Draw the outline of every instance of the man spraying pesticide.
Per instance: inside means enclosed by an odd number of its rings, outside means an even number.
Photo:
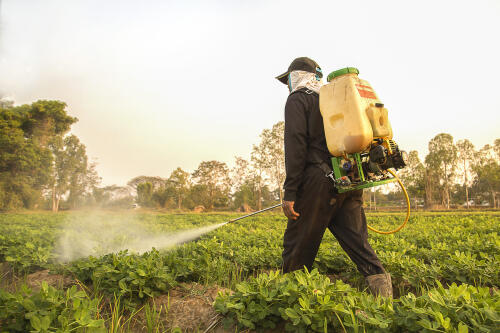
[[[372,293],[392,298],[392,287],[391,276],[384,268],[368,241],[368,229],[381,234],[390,234],[401,230],[408,221],[410,210],[409,198],[403,185],[392,169],[400,169],[406,166],[407,156],[392,139],[393,134],[387,111],[367,81],[358,78],[359,70],[351,67],[332,72],[328,77],[328,84],[324,85],[321,80],[323,76],[321,69],[315,61],[306,57],[294,59],[286,72],[275,78],[287,85],[290,93],[285,106],[285,131],[284,135],[286,178],[284,185],[285,193],[282,207],[288,222],[283,241],[283,272],[287,273],[304,267],[311,268],[318,251],[324,232],[328,228],[365,278]],[[367,225],[362,198],[363,189],[397,181],[406,197],[407,207],[406,220],[393,231],[380,231]],[[281,206],[277,205],[233,220],[228,223]]]
[[[294,59],[286,72],[276,78],[287,85],[290,93],[285,106],[285,131],[284,135],[286,176],[283,209],[288,221],[283,243],[283,271],[288,272],[306,267],[310,270],[318,251],[324,232],[328,228],[365,278],[371,291],[386,297],[392,297],[391,278],[368,242],[367,224],[363,209],[362,193],[364,188],[399,180],[390,168],[399,169],[406,165],[406,153],[401,151],[392,139],[392,130],[387,117],[387,111],[367,82],[358,78],[359,71],[354,68],[347,68],[331,73],[328,77],[329,84],[323,85],[321,67],[314,61],[305,57]]]

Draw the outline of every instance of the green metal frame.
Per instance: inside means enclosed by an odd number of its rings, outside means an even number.
[[[351,185],[347,187],[340,186],[339,184],[334,184],[337,189],[338,193],[344,193],[350,191],[362,189],[369,188],[393,182],[398,181],[393,177],[389,178],[375,181],[366,179],[362,167],[361,156],[358,152],[354,154],[348,154],[347,157],[350,160],[355,162],[359,173],[360,181],[351,183]],[[346,176],[346,172],[340,167],[340,160],[342,160],[342,157],[332,157],[331,160],[335,179],[339,179],[344,176]]]

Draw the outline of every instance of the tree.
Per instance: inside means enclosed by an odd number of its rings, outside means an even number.
[[[210,196],[208,186],[204,184],[195,184],[190,187],[188,194],[186,198],[185,203],[186,207],[191,209],[201,205],[206,208],[210,207],[213,203],[213,199]]]
[[[450,206],[450,198],[449,189],[456,169],[457,155],[457,149],[453,142],[453,138],[450,134],[442,133],[434,137],[429,143],[429,153],[426,157],[426,164],[428,168],[431,168],[433,174],[437,177],[441,192],[442,204],[446,206],[448,210]]]
[[[169,183],[167,182],[165,186],[161,188],[154,191],[152,195],[152,201],[156,203],[159,207],[164,208],[171,205],[172,202],[174,201],[175,195],[173,186]]]
[[[253,145],[251,156],[251,164],[253,172],[252,173],[253,183],[255,187],[256,194],[256,206],[257,210],[262,210],[262,202],[263,196],[262,192],[264,187],[266,183],[265,174],[266,166],[267,164],[265,154],[265,150],[264,145],[261,144],[257,145]]]
[[[93,188],[92,196],[96,205],[100,207],[121,207],[126,208],[130,207],[134,200],[131,194],[131,189],[127,186],[122,186],[113,185],[107,186],[101,188],[97,187]]]
[[[469,184],[468,171],[475,156],[475,152],[473,144],[469,140],[465,139],[463,140],[459,140],[456,145],[457,149],[457,156],[460,163],[463,167],[464,179],[464,183],[466,202],[467,209],[469,209],[469,194],[468,190]]]
[[[172,188],[172,194],[175,199],[177,203],[177,208],[181,210],[183,200],[187,195],[189,191],[190,183],[190,174],[179,167],[173,171],[168,179],[169,186]]]
[[[22,127],[27,136],[31,137],[39,144],[43,147],[46,147],[54,136],[62,136],[69,131],[72,124],[76,123],[78,119],[68,115],[66,109],[66,103],[59,101],[55,101],[39,100],[39,101],[32,103],[31,106],[25,105],[20,108],[29,108],[28,117],[24,122]]]
[[[495,151],[495,147],[491,147],[490,145],[485,145],[476,155],[476,162],[473,168],[476,174],[475,185],[480,192],[489,192],[491,195],[492,207],[496,208],[498,204],[496,197],[500,190],[500,162]]]
[[[138,185],[142,183],[148,182],[152,184],[153,188],[154,189],[158,189],[164,186],[166,181],[164,178],[156,176],[137,176],[130,180],[127,184],[129,186],[136,190]]]
[[[493,149],[496,153],[496,159],[499,160],[500,160],[500,138],[499,138],[494,141]]]
[[[9,103],[6,108],[0,108],[0,187],[4,193],[4,200],[0,205],[0,209],[6,209],[24,207],[28,208],[35,207],[37,202],[41,199],[42,192],[51,182],[51,173],[53,157],[47,143],[56,137],[61,137],[77,119],[67,115],[64,103],[56,101],[39,101],[29,105],[14,107]]]
[[[220,207],[227,206],[231,187],[231,183],[230,179],[229,170],[225,163],[213,160],[211,161],[205,161],[201,162],[197,169],[193,172],[192,176],[198,185],[205,186],[208,193],[208,200],[205,207],[212,210],[215,207]]]
[[[231,172],[231,176],[232,184],[236,192],[240,187],[247,182],[250,177],[250,163],[246,160],[241,157],[237,156],[235,158],[235,164],[234,168],[232,168]]]
[[[12,109],[14,106],[14,101],[5,98],[1,98],[0,101],[0,109]]]
[[[137,202],[142,206],[147,207],[151,207],[153,204],[152,198],[153,196],[153,187],[152,183],[148,182],[144,182],[137,185]]]
[[[60,200],[64,195],[68,194],[68,203],[72,206],[82,203],[87,196],[100,180],[95,169],[95,164],[88,163],[85,146],[73,135],[65,137],[71,126],[78,119],[68,115],[65,102],[40,100],[29,105],[13,106],[13,103],[2,100],[0,104],[0,190],[3,194],[0,199],[0,209],[21,208],[35,208],[42,197],[47,191],[52,191],[54,212],[58,210]]]
[[[97,185],[100,180],[95,171],[95,165],[89,164],[86,152],[86,148],[75,135],[71,135],[62,139],[59,135],[51,140],[50,147],[54,156],[53,173],[52,198],[52,211],[56,213],[59,209],[60,201],[63,196],[67,195],[66,201],[70,208],[74,208],[80,204],[84,195],[91,193],[93,188]]]
[[[283,198],[283,185],[286,177],[284,153],[284,122],[282,121],[273,125],[272,129],[265,129],[260,136],[264,160],[264,165],[268,174],[269,174],[271,181],[278,190],[280,203]]]
[[[425,197],[426,178],[426,172],[425,167],[420,160],[417,151],[410,151],[408,155],[408,162],[406,167],[399,172],[399,176],[404,182],[406,188],[410,196],[415,199],[415,207],[417,207],[417,197]]]

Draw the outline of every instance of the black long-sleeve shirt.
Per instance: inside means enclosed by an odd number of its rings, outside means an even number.
[[[284,185],[285,193],[284,200],[289,201],[295,201],[296,197],[296,193],[303,180],[303,172],[308,164],[317,164],[319,158],[329,163],[330,154],[327,147],[325,138],[323,120],[319,108],[319,95],[306,89],[301,89],[289,95],[285,107],[285,129],[284,138],[286,177]]]

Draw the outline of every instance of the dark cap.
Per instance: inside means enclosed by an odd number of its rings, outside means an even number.
[[[293,71],[299,70],[314,73],[322,79],[323,75],[321,69],[317,63],[313,60],[307,57],[299,57],[292,61],[286,72],[276,77],[278,80],[284,84],[288,84],[288,74]]]

